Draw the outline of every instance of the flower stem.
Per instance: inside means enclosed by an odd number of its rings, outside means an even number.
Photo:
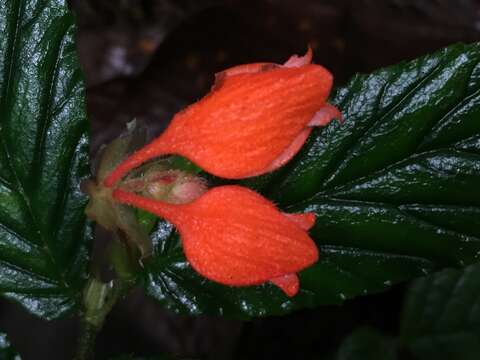
[[[107,283],[102,282],[94,278],[89,280],[86,286],[83,299],[84,305],[84,309],[81,324],[81,331],[77,346],[76,354],[73,360],[92,360],[96,336],[101,329],[106,317],[120,297],[124,295],[131,287],[133,283],[119,279],[113,280]]]
[[[100,329],[96,327],[84,320],[82,320],[81,327],[81,333],[78,341],[77,346],[76,352],[74,360],[88,360],[93,359],[93,351],[95,343],[96,335]]]

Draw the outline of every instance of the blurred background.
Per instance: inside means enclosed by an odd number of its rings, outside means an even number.
[[[151,136],[158,134],[167,124],[174,113],[206,94],[211,86],[214,73],[236,64],[252,62],[284,62],[292,54],[303,54],[309,44],[314,49],[314,61],[330,69],[335,76],[335,85],[343,85],[355,72],[366,72],[428,53],[455,42],[472,42],[480,40],[480,1],[472,0],[222,0],[70,0],[78,23],[77,45],[87,87],[88,114],[91,125],[91,151],[93,157],[100,145],[118,136],[127,122],[135,118],[147,125]],[[372,325],[388,334],[397,332],[404,291],[408,284],[393,287],[389,292],[349,300],[342,306],[331,306],[297,312],[285,317],[273,317],[244,322],[204,316],[198,317],[179,316],[162,309],[137,290],[115,307],[98,339],[97,346],[97,360],[125,353],[144,355],[169,353],[182,357],[209,359],[275,359],[279,358],[328,359],[347,334],[359,326]],[[71,359],[79,322],[74,318],[45,322],[31,316],[17,305],[1,299],[0,304],[0,329],[7,332],[24,359]]]

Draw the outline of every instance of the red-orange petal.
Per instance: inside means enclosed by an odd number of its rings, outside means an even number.
[[[299,284],[299,279],[297,275],[295,274],[288,274],[283,276],[275,278],[270,280],[273,284],[280,288],[286,295],[291,297],[297,294],[299,290],[300,285]]]
[[[295,214],[284,213],[285,216],[295,223],[301,228],[305,230],[308,230],[313,227],[313,226],[315,222],[316,218],[315,214],[311,213],[307,213]]]
[[[150,144],[135,153],[118,166],[105,182],[105,186],[112,186],[129,171],[151,158],[166,154],[178,154],[188,158],[208,172],[220,177],[235,179],[249,177],[272,171],[281,166],[298,152],[309,133],[309,124],[319,110],[325,105],[332,86],[332,75],[321,66],[308,63],[310,58],[308,53],[305,58],[293,58],[291,67],[272,64],[254,64],[242,65],[225,71],[217,77],[217,82],[210,94],[176,115],[164,133]],[[331,118],[322,121],[322,125],[329,122]]]
[[[311,63],[312,61],[313,53],[311,48],[309,45],[307,52],[304,56],[292,55],[283,65],[283,66],[288,67],[300,67]]]
[[[328,103],[326,103],[323,107],[319,109],[311,120],[308,125],[311,126],[326,126],[332,119],[336,119],[343,122],[343,117],[340,111],[334,106]]]
[[[117,201],[144,209],[168,220],[176,226],[181,236],[186,257],[194,269],[206,278],[229,286],[244,286],[262,284],[270,280],[285,291],[287,295],[292,296],[297,292],[292,277],[281,279],[285,276],[292,275],[318,261],[318,249],[305,230],[312,225],[315,218],[314,214],[304,214],[286,215],[281,212],[269,201],[253,191],[239,186],[220,186],[212,189],[191,203],[180,205],[172,205],[146,198],[118,189],[113,192],[113,196]]]

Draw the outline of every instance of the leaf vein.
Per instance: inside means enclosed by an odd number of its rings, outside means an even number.
[[[5,113],[9,113],[6,108],[7,104],[13,84],[12,85],[14,74],[19,69],[18,64],[18,59],[19,53],[18,51],[20,38],[19,34],[21,21],[23,21],[26,2],[17,0],[14,0],[14,8],[18,9],[15,19],[15,25],[13,28],[13,34],[9,34],[9,38],[13,38],[13,41],[11,41],[7,52],[8,64],[7,76],[3,86],[5,86],[2,92],[2,97],[0,100],[0,109],[3,118]],[[17,184],[17,190],[25,204],[32,222],[42,242],[45,246],[42,251],[47,254],[52,263],[57,264],[48,246],[45,236],[41,230],[32,208],[31,202],[25,191],[25,187],[17,173],[11,161],[11,153],[3,136],[0,136],[0,140],[6,156],[8,166]],[[70,286],[68,285],[56,266],[54,266],[56,272],[62,281],[63,286],[67,288]]]
[[[431,79],[436,73],[442,69],[439,63],[430,70],[426,75],[416,82],[414,86],[404,94],[393,104],[389,108],[384,114],[372,119],[372,120],[359,135],[355,137],[343,153],[336,163],[336,165],[328,176],[326,176],[325,187],[327,189],[329,188],[329,184],[333,182],[336,177],[336,175],[344,166],[347,161],[358,145],[359,141],[374,128],[377,124],[382,122],[386,117],[395,112],[400,105],[410,96],[416,92],[423,84]],[[385,81],[379,93],[377,102],[375,108],[378,109],[381,99],[383,98],[385,89],[389,82]]]

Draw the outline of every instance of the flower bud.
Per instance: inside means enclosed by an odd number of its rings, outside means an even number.
[[[191,174],[178,170],[165,170],[167,171],[156,172],[152,172],[145,176],[145,183],[146,188],[144,194],[157,200],[159,200],[173,204],[182,204],[190,202],[202,195],[207,189],[206,182],[202,179]]]

